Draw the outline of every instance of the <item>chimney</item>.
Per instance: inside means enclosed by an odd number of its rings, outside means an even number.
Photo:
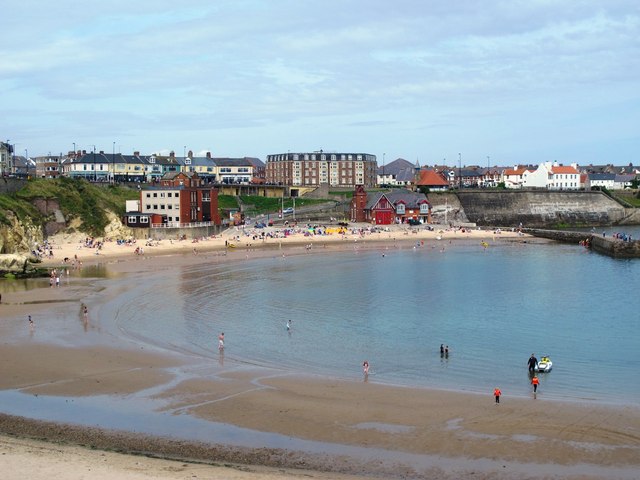
[[[211,159],[211,152],[207,152],[206,154],[206,158]]]
[[[189,158],[193,158],[193,153],[190,149],[188,152],[188,156]]]
[[[134,156],[138,157],[140,156],[140,152],[138,151],[134,151],[133,154]]]
[[[172,151],[169,153],[169,157],[171,158],[175,158],[175,153],[176,152]]]
[[[101,151],[100,149],[99,154],[104,155],[104,151],[102,149]]]
[[[86,155],[86,150],[82,150],[82,155]]]

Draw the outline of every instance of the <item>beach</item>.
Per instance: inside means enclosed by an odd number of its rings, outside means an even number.
[[[230,261],[277,254],[294,255],[318,249],[318,254],[331,254],[331,250],[403,243],[436,242],[445,249],[448,242],[537,242],[514,231],[394,228],[372,234],[361,227],[343,234],[311,235],[301,230],[281,238],[281,231],[263,240],[259,229],[234,228],[214,238],[128,243],[105,241],[99,251],[78,240],[53,239],[53,258],[44,259],[43,265],[71,270],[69,283],[65,287],[5,292],[2,301],[0,391],[18,393],[16,397],[34,414],[18,414],[23,409],[14,405],[12,414],[0,414],[0,466],[14,477],[47,478],[229,478],[236,479],[352,478],[635,478],[640,462],[640,410],[635,406],[539,400],[512,397],[506,392],[497,406],[490,390],[484,395],[444,390],[410,388],[318,376],[227,361],[221,362],[141,346],[110,328],[91,308],[86,326],[80,309],[94,293],[91,283],[76,277],[76,269],[104,262],[116,275],[130,275],[143,270],[153,272],[200,261],[203,256]],[[201,439],[158,434],[146,424],[131,422],[129,428],[104,428],[104,422],[74,422],[74,408],[79,414],[87,403],[99,398],[112,400],[114,409],[140,408],[154,410],[148,421],[161,423],[190,418],[195,426],[217,423],[257,432],[255,442],[243,444],[207,431]],[[51,310],[56,319],[39,320],[31,332],[25,319],[36,312],[41,319]],[[46,413],[50,399],[60,399],[56,406],[61,411],[52,422]]]

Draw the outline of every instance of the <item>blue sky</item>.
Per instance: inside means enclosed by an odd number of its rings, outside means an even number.
[[[556,160],[562,163],[640,163],[640,4],[637,0],[567,1],[326,0],[134,1],[4,0],[0,33],[0,83],[3,113],[0,117],[0,138],[16,144],[17,154],[55,154],[77,148],[111,151],[153,153],[193,151],[196,155],[210,150],[214,156],[256,156],[265,160],[268,153],[314,150],[364,152],[377,155],[379,165],[400,157],[426,165],[441,163],[467,165],[508,165]]]

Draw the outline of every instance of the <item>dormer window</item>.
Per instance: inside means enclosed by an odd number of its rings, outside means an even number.
[[[396,212],[399,214],[404,214],[405,212],[405,204],[401,203],[396,206]]]
[[[185,158],[185,165],[191,165],[191,159],[189,158]]]
[[[153,156],[149,158],[149,161],[151,164],[155,164],[156,160],[157,159]]]

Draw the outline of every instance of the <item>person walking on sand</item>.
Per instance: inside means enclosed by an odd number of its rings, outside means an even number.
[[[495,403],[498,404],[500,403],[501,390],[497,387],[495,387],[494,391]]]
[[[535,374],[531,381],[531,383],[533,386],[533,392],[535,393],[537,392],[537,388],[539,384],[539,379]]]
[[[218,347],[220,352],[224,350],[224,332],[221,332],[219,336],[218,335],[219,345]]]
[[[529,372],[531,373],[535,372],[538,362],[537,358],[536,358],[534,353],[532,353],[527,363]]]

